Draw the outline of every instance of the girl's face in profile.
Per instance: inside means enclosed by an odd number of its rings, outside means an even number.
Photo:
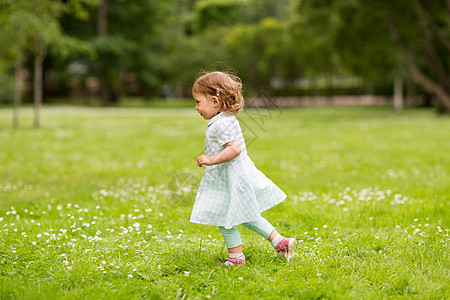
[[[193,96],[195,100],[196,104],[195,108],[200,114],[204,119],[210,119],[216,115],[220,112],[220,103],[217,97],[212,96],[209,100],[207,96],[208,95],[194,93]]]

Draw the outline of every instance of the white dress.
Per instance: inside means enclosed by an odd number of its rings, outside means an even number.
[[[198,189],[190,220],[190,222],[210,225],[223,226],[228,229],[236,225],[259,220],[262,212],[278,204],[286,198],[286,194],[256,168],[253,162],[247,154],[245,142],[239,123],[235,116],[231,116],[223,112],[210,119],[205,135],[205,153],[211,157],[225,149],[225,144],[231,141],[239,141],[241,148],[241,154],[229,162],[206,167],[205,173]]]

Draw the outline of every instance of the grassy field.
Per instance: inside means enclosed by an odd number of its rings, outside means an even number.
[[[247,110],[239,116],[250,154],[256,166],[288,194],[288,200],[263,214],[283,235],[297,237],[299,254],[291,264],[276,256],[268,241],[242,227],[246,265],[228,269],[219,265],[228,255],[218,228],[188,223],[195,190],[204,170],[196,166],[196,157],[202,154],[206,122],[192,109],[150,109],[50,107],[42,110],[42,129],[31,128],[31,109],[22,111],[21,128],[11,129],[11,109],[0,109],[0,299],[245,299],[254,298],[349,299],[394,298],[448,299],[450,295],[449,224],[450,174],[450,118],[436,116],[432,110],[408,110],[397,116],[389,107],[351,107]]]

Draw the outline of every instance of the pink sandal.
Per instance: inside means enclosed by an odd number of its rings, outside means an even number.
[[[276,248],[276,250],[280,255],[280,256],[284,257],[289,261],[294,257],[296,244],[297,242],[295,238],[283,238],[279,243]]]
[[[221,264],[227,267],[230,267],[235,265],[244,264],[246,263],[245,259],[245,255],[243,258],[238,258],[240,259],[234,258],[227,258],[229,259],[225,262],[222,262]]]

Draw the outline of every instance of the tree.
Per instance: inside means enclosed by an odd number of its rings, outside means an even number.
[[[96,17],[85,20],[79,21],[69,17],[62,20],[62,25],[66,33],[89,43],[97,54],[95,58],[83,56],[74,56],[69,59],[79,61],[88,67],[89,75],[99,78],[101,85],[102,106],[108,106],[119,101],[124,86],[122,80],[126,74],[134,73],[141,83],[151,88],[155,88],[159,86],[164,77],[164,70],[169,40],[174,38],[170,31],[171,14],[173,7],[172,3],[160,0],[131,0],[127,1],[115,0],[101,0],[99,7],[91,11]]]
[[[450,8],[446,6],[445,1],[431,1],[419,0],[413,1],[391,0],[367,1],[323,0],[319,1],[307,1],[298,8],[298,14],[314,27],[320,25],[312,19],[321,12],[326,11],[330,18],[322,20],[324,29],[332,22],[334,23],[333,33],[330,37],[329,32],[323,31],[324,36],[328,35],[326,42],[339,54],[340,64],[357,74],[374,81],[408,76],[426,91],[435,97],[440,107],[441,111],[450,113],[450,51],[449,43],[450,37]]]
[[[197,25],[197,30],[201,32],[207,29],[215,28],[221,26],[229,26],[232,24],[240,23],[244,16],[241,8],[242,6],[240,1],[234,0],[203,0],[197,2],[196,9],[197,19],[196,17]]]
[[[91,0],[75,0],[68,3],[64,1],[41,0],[39,1],[16,0],[14,1],[6,2],[0,15],[0,20],[4,33],[0,53],[7,53],[14,61],[15,84],[14,101],[14,112],[13,125],[18,126],[18,111],[20,104],[21,95],[20,82],[20,74],[22,67],[23,61],[26,56],[33,56],[34,82],[34,101],[35,105],[34,120],[34,127],[40,127],[40,108],[42,104],[43,90],[43,63],[50,47],[53,52],[59,55],[66,55],[71,52],[76,51],[89,51],[89,47],[85,44],[76,39],[65,35],[61,30],[59,23],[59,18],[63,12],[69,13],[73,13],[79,16],[85,16],[85,10],[84,5],[95,3]]]
[[[248,1],[230,0],[213,1],[209,0],[197,1],[194,10],[194,15],[190,17],[191,24],[185,27],[194,28],[181,38],[181,44],[173,54],[175,65],[181,65],[174,76],[178,77],[182,72],[183,82],[192,83],[199,70],[210,70],[214,69],[235,72],[246,82],[245,90],[255,93],[263,89],[267,90],[271,79],[275,77],[283,77],[289,73],[284,71],[285,66],[293,66],[293,60],[286,58],[290,55],[288,46],[290,37],[287,28],[289,6],[287,2],[277,3],[267,0],[252,0]]]
[[[2,35],[0,35],[0,52],[6,61],[13,61],[14,76],[13,117],[13,127],[19,126],[19,111],[21,103],[22,91],[21,76],[23,63],[28,41],[31,36],[30,32],[32,27],[28,13],[26,13],[27,5],[23,2],[18,1],[13,4],[11,3],[4,3],[0,12],[0,26],[2,29]]]
[[[439,104],[439,108],[441,112],[450,113],[450,19],[450,7],[446,7],[443,1],[428,2],[423,0],[419,0],[412,5],[406,7],[400,3],[387,3],[386,7],[391,10],[387,18],[387,24],[392,37],[394,38],[396,47],[401,55],[403,62],[413,79],[425,90],[431,94],[434,95]],[[406,21],[402,16],[401,10],[408,8]],[[413,30],[408,28],[411,23],[415,24]]]
[[[286,28],[286,24],[278,21],[272,18],[267,18],[256,24],[249,25],[243,24],[233,27],[225,38],[226,43],[229,50],[230,57],[228,61],[239,70],[242,78],[256,93],[267,89],[270,85],[270,79],[282,76],[284,68],[284,52],[287,48],[287,45],[289,41]]]

